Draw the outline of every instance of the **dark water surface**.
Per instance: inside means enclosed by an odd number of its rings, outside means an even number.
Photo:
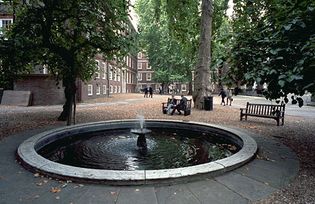
[[[139,150],[137,146],[137,135],[130,133],[130,129],[109,130],[101,132],[97,132],[81,135],[74,135],[52,143],[44,147],[38,151],[39,154],[48,159],[59,163],[73,166],[97,169],[120,170],[166,169],[191,166],[205,163],[227,157],[237,152],[240,149],[232,144],[226,144],[225,141],[219,141],[217,137],[210,135],[212,134],[194,131],[170,129],[157,129],[151,128],[152,132],[146,136],[147,142],[147,151],[145,152]]]

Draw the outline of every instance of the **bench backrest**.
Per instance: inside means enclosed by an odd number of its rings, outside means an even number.
[[[187,99],[187,103],[185,109],[189,109],[190,110],[191,109],[192,99]],[[172,99],[173,98],[168,98],[167,105],[169,105],[171,103]],[[180,99],[175,99],[176,100],[176,104],[177,106],[180,102]]]
[[[276,105],[262,104],[252,104],[248,102],[247,101],[246,112],[250,114],[265,115],[269,115],[271,116],[277,114],[284,114],[285,110],[285,104]]]

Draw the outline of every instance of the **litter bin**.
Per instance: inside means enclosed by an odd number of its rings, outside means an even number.
[[[204,97],[204,110],[208,111],[213,110],[213,96],[206,96],[208,97]]]

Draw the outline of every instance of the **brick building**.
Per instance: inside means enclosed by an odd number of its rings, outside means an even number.
[[[137,91],[140,92],[141,92],[141,90],[147,87],[152,87],[153,91],[154,90],[157,94],[160,86],[160,84],[153,81],[152,78],[154,74],[154,72],[151,66],[149,66],[149,61],[146,55],[145,54],[140,52],[139,54],[138,52],[137,69],[138,74],[137,76],[138,82],[137,87]]]
[[[137,78],[137,56],[130,54],[124,57],[124,61],[118,64],[115,60],[108,60],[100,54],[95,56],[95,62],[97,65],[98,70],[90,81],[84,82],[78,79],[77,82],[77,101],[80,102],[97,98],[108,97],[112,94],[129,93],[136,92]],[[61,104],[65,102],[64,92],[63,90],[62,83],[57,83],[53,77],[49,73],[46,66],[35,66],[32,74],[22,75],[14,82],[14,90],[19,91],[31,91],[32,95],[31,105],[46,105]],[[9,9],[11,4],[4,3],[0,0],[0,34],[13,23],[13,15]],[[134,27],[130,22],[127,26],[128,32],[136,32]]]

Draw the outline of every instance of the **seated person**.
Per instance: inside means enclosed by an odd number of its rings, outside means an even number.
[[[174,98],[174,94],[172,94],[172,97],[169,102],[167,108],[167,114],[170,114],[172,110],[176,105],[177,99]]]
[[[173,111],[172,111],[171,115],[173,115],[176,109],[179,113],[180,114],[181,114],[181,110],[185,110],[185,109],[187,105],[187,98],[185,97],[183,96],[185,95],[181,95],[180,103],[174,107]]]

